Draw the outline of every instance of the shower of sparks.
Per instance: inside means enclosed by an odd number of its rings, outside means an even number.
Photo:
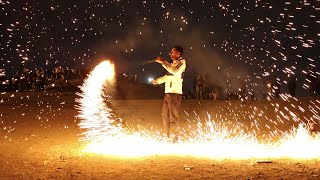
[[[1,66],[14,73],[20,68],[33,66],[48,67],[63,65],[84,67],[98,57],[108,54],[122,55],[122,61],[131,61],[145,57],[156,56],[155,51],[164,55],[173,41],[184,46],[188,54],[187,58],[197,71],[201,73],[208,73],[212,82],[223,85],[224,93],[236,90],[242,85],[248,92],[262,95],[266,87],[266,80],[277,80],[282,89],[286,89],[290,77],[296,78],[298,85],[297,91],[305,95],[310,87],[312,79],[320,75],[319,69],[319,40],[320,34],[318,30],[319,22],[320,0],[287,0],[283,1],[247,0],[234,1],[230,0],[206,1],[191,1],[167,2],[157,1],[153,3],[146,1],[117,1],[113,0],[103,1],[79,1],[69,2],[58,0],[46,2],[25,0],[20,1],[0,0],[0,15],[5,18],[0,23],[0,54]]]
[[[92,141],[98,141],[104,140],[104,136],[100,137],[96,134],[102,134],[107,137],[109,136],[114,137],[119,136],[123,136],[123,129],[119,126],[115,125],[115,123],[121,124],[121,119],[117,119],[120,122],[116,122],[116,119],[111,109],[106,106],[105,100],[110,98],[106,96],[102,96],[104,93],[104,87],[105,83],[111,83],[114,79],[115,74],[114,67],[109,61],[105,61],[98,65],[89,76],[91,76],[84,83],[84,84],[81,88],[81,90],[86,93],[81,94],[77,94],[82,98],[76,100],[80,103],[80,113],[79,117],[86,120],[79,123],[80,127],[89,130],[85,134],[85,138]]]
[[[79,126],[85,130],[83,139],[88,143],[84,151],[122,157],[138,157],[152,155],[187,155],[220,159],[274,158],[320,158],[320,134],[310,134],[308,126],[301,124],[297,128],[293,128],[288,132],[277,132],[282,135],[279,141],[263,143],[256,138],[253,133],[243,131],[240,126],[228,127],[214,122],[210,117],[203,124],[200,120],[196,122],[194,129],[191,129],[192,124],[190,124],[190,133],[184,133],[186,129],[181,130],[183,138],[177,143],[172,143],[167,139],[163,139],[160,132],[153,132],[146,130],[133,130],[126,129],[121,126],[121,119],[117,118],[110,108],[105,104],[104,99],[106,84],[108,84],[107,78],[115,71],[109,62],[103,62],[94,69],[85,81],[81,88],[82,92],[81,97],[78,101],[80,104],[78,108],[81,120]]]
[[[309,90],[319,78],[319,47],[320,39],[319,24],[320,0],[293,0],[277,1],[255,0],[178,1],[172,2],[136,0],[76,1],[55,0],[45,1],[17,0],[0,0],[0,44],[0,71],[4,68],[9,80],[0,78],[1,84],[9,81],[10,74],[12,82],[19,83],[15,73],[22,74],[23,68],[36,68],[51,69],[57,66],[71,66],[84,69],[96,59],[111,54],[122,59],[119,64],[126,62],[133,63],[133,59],[147,59],[159,55],[166,55],[173,42],[184,46],[188,63],[198,73],[208,74],[210,82],[220,85],[224,94],[243,88],[255,98],[260,99],[265,95],[270,102],[270,106],[247,105],[245,110],[241,111],[245,105],[230,101],[211,115],[216,122],[231,121],[237,129],[246,129],[240,134],[251,132],[243,136],[249,141],[258,143],[254,137],[263,134],[263,138],[277,139],[286,135],[281,130],[295,123],[310,123],[319,124],[320,101],[316,98],[305,99],[299,98],[315,94]],[[122,127],[120,118],[116,117],[106,104],[107,94],[96,90],[96,86],[89,83],[82,88],[89,86],[93,90],[81,99],[80,107],[93,103],[86,112],[93,116],[92,123],[83,122],[82,126],[89,130],[84,137],[88,140],[100,141],[105,139],[104,135],[97,137],[94,130],[103,125],[104,129],[98,128],[100,133],[127,137],[127,132]],[[63,94],[47,92],[45,96],[63,101],[56,110],[56,104],[40,101],[34,105],[44,108],[36,115],[42,128],[51,128],[51,121],[59,118],[60,110],[66,106]],[[6,112],[0,112],[0,125],[10,123],[0,128],[7,133],[4,138],[10,140],[19,123],[19,119],[13,121],[5,119]],[[11,109],[21,117],[32,114],[29,110],[22,112],[18,111],[29,104],[30,96],[21,94],[21,102]],[[290,79],[296,80],[298,97],[292,97],[288,93],[288,86]],[[203,137],[211,133],[199,135],[192,133],[194,142],[203,142]],[[14,93],[8,97],[0,99],[0,103],[16,101]],[[278,100],[273,100],[276,89],[282,91]],[[159,136],[156,133],[145,137],[152,137],[150,143]],[[81,112],[81,119],[89,118],[87,114]],[[147,74],[143,69],[139,76]],[[203,132],[199,124],[197,132]],[[129,137],[137,137],[141,135],[135,134]],[[91,107],[98,108],[88,112]],[[219,127],[217,132],[226,128]],[[94,94],[94,99],[88,94]],[[184,82],[191,83],[190,79]],[[63,128],[69,128],[66,124]],[[271,133],[262,134],[266,131]]]

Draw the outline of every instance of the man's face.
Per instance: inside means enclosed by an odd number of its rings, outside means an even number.
[[[178,52],[174,47],[169,54],[171,59],[172,59],[176,60],[180,58],[181,55],[180,52]]]

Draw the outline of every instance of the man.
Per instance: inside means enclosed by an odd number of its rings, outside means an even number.
[[[182,58],[183,50],[182,46],[176,46],[172,48],[170,54],[169,52],[170,57],[173,61],[172,64],[160,57],[156,58],[156,62],[160,64],[167,70],[167,74],[151,82],[155,85],[165,83],[165,93],[163,106],[162,111],[162,116],[163,124],[167,137],[169,138],[171,134],[175,134],[173,141],[177,141],[178,136],[178,132],[179,112],[183,91],[182,93],[183,78],[186,67],[186,62],[184,58]]]
[[[200,74],[198,74],[196,80],[196,99],[203,99],[203,88],[202,90],[203,86],[203,79]]]

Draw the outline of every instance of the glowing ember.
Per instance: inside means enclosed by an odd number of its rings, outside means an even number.
[[[293,128],[289,133],[285,133],[278,142],[270,143],[263,143],[258,140],[253,133],[245,133],[238,125],[229,130],[225,125],[220,125],[209,119],[204,124],[199,120],[196,124],[195,130],[190,133],[185,133],[184,128],[182,131],[185,137],[178,143],[172,143],[167,140],[162,140],[160,132],[152,132],[145,130],[133,131],[127,131],[121,126],[122,120],[116,117],[112,110],[107,106],[105,101],[109,98],[105,93],[105,88],[111,81],[114,76],[114,66],[108,62],[103,62],[94,69],[86,80],[81,88],[83,92],[80,99],[78,99],[81,122],[79,126],[86,130],[81,139],[87,141],[88,143],[84,151],[87,152],[123,157],[138,157],[152,155],[187,155],[221,159],[275,158],[320,158],[320,138],[319,134],[310,134],[307,126],[300,124],[298,128]]]

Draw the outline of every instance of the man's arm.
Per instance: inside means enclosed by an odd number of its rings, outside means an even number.
[[[164,64],[170,66],[170,63],[161,57],[157,57],[156,60],[156,62],[160,64]]]
[[[152,81],[152,84],[156,85],[161,84],[165,82],[167,78],[167,75],[165,75],[157,79]]]
[[[180,60],[180,61],[177,66],[173,66],[168,63],[163,63],[162,66],[170,73],[174,75],[179,75],[183,73],[181,72],[184,72],[186,68],[186,61],[184,60]]]

